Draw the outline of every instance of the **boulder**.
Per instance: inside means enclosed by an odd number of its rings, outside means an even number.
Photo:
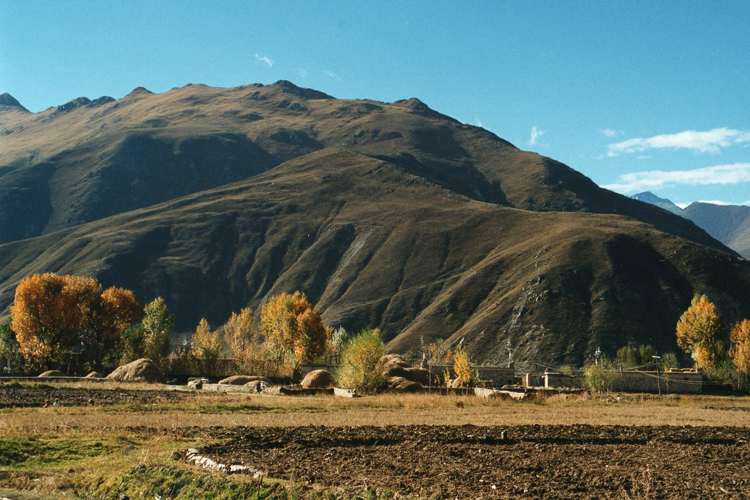
[[[300,384],[303,389],[317,389],[330,388],[335,385],[335,379],[329,371],[321,369],[310,371],[305,377],[304,377]]]
[[[247,375],[235,375],[223,379],[218,382],[218,384],[223,385],[236,385],[241,386],[253,381],[260,380],[268,382],[267,378],[261,376]]]
[[[67,376],[58,370],[50,370],[42,373],[37,377],[41,378],[62,377],[63,377]]]
[[[395,367],[409,368],[410,364],[401,356],[397,354],[390,354],[383,356],[382,361],[385,370]]]
[[[254,392],[259,393],[263,392],[267,388],[271,386],[270,381],[258,380],[254,380],[249,382],[245,386]]]
[[[109,380],[117,381],[140,382],[164,382],[164,378],[158,367],[149,358],[142,358],[125,365],[120,366],[106,377]]]
[[[422,388],[421,384],[409,380],[403,377],[389,377],[386,382],[386,390],[390,392],[420,392]]]
[[[197,390],[202,389],[203,385],[203,381],[199,379],[195,380],[189,380],[187,386],[188,389]]]
[[[103,378],[104,376],[100,373],[96,371],[93,371],[91,372],[84,377],[86,378]]]

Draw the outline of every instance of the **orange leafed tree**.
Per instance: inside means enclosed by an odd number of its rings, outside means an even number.
[[[293,361],[295,370],[303,361],[311,361],[325,352],[327,330],[323,324],[319,315],[307,298],[304,293],[298,291],[293,294],[282,293],[270,298],[261,309],[260,324],[260,329],[265,341],[272,347],[276,360],[277,372],[286,357],[290,356]]]
[[[47,273],[36,274],[21,281],[16,290],[14,303],[11,309],[12,324],[19,344],[19,350],[28,361],[44,366],[62,368],[69,362],[75,346],[80,346],[82,361],[91,367],[99,368],[105,356],[116,352],[119,347],[119,333],[126,327],[140,319],[140,309],[131,292],[125,290],[112,288],[103,293],[99,282],[92,278]]]
[[[692,300],[691,305],[682,315],[677,325],[677,345],[687,353],[691,353],[699,368],[712,371],[720,359],[724,348],[721,338],[725,328],[724,320],[717,307],[704,295],[696,295]]]

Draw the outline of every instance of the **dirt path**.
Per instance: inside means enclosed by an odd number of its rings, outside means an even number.
[[[689,427],[574,426],[517,426],[513,427],[435,426],[256,428],[215,429],[211,436],[220,443],[202,448],[202,453],[221,463],[251,465],[267,472],[270,476],[299,482],[351,489],[367,487],[426,497],[464,498],[746,498],[750,493],[750,431],[739,428]],[[501,430],[507,430],[509,440],[500,440]]]

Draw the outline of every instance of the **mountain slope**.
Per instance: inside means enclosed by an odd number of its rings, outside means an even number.
[[[249,305],[256,309],[267,295],[301,288],[317,305],[326,323],[356,329],[366,326],[381,327],[391,351],[406,352],[417,349],[421,341],[447,337],[452,344],[464,336],[469,350],[479,361],[492,362],[505,357],[504,341],[511,338],[519,361],[580,364],[599,344],[608,353],[631,341],[652,343],[661,351],[674,348],[674,325],[695,292],[707,292],[733,317],[750,315],[750,265],[732,254],[681,239],[631,218],[617,215],[570,212],[537,212],[474,200],[425,179],[406,166],[341,148],[327,148],[278,165],[269,171],[243,181],[36,238],[0,245],[0,306],[8,307],[16,283],[30,273],[43,270],[93,275],[105,283],[133,288],[142,302],[162,294],[177,315],[181,330],[192,329],[202,315],[215,325],[225,320],[231,311]]]
[[[690,205],[683,211],[682,216],[690,220],[707,231],[710,235],[750,260],[750,207],[735,205],[720,205],[696,202]]]
[[[631,196],[631,198],[640,201],[654,205],[664,209],[674,214],[681,215],[683,209],[674,204],[671,200],[659,197],[650,192],[646,191]]]
[[[520,150],[484,129],[464,124],[434,111],[415,98],[388,104],[364,100],[342,100],[283,81],[270,86],[254,85],[225,89],[191,85],[156,95],[140,87],[118,101],[106,96],[92,101],[84,97],[40,113],[20,112],[17,107],[0,109],[0,243],[33,237],[159,203],[255,176],[291,159],[330,147],[342,147],[394,163],[411,173],[454,192],[479,201],[535,211],[562,211],[622,214],[646,222],[662,230],[708,246],[725,248],[691,223],[603,189],[578,172],[554,160]]]

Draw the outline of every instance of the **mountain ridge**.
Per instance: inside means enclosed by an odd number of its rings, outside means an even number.
[[[132,288],[142,303],[162,295],[177,316],[180,331],[191,331],[201,316],[216,325],[243,306],[258,308],[269,294],[300,289],[310,296],[328,324],[356,330],[365,326],[382,328],[390,351],[413,352],[425,341],[446,339],[451,345],[466,337],[466,347],[478,361],[493,362],[505,357],[505,341],[512,340],[519,362],[581,363],[600,345],[609,354],[628,342],[651,343],[661,351],[675,350],[674,325],[695,293],[708,293],[732,319],[750,316],[750,264],[686,219],[603,189],[578,172],[555,160],[521,150],[490,132],[442,115],[415,98],[388,103],[366,100],[342,100],[283,82],[224,89],[193,85],[154,95],[144,89],[95,107],[84,104],[56,114],[55,108],[31,115],[0,116],[0,164],[0,225],[7,239],[0,247],[0,310],[7,312],[16,284],[31,273],[48,271],[96,276],[103,284]],[[27,225],[13,224],[25,216]]]

